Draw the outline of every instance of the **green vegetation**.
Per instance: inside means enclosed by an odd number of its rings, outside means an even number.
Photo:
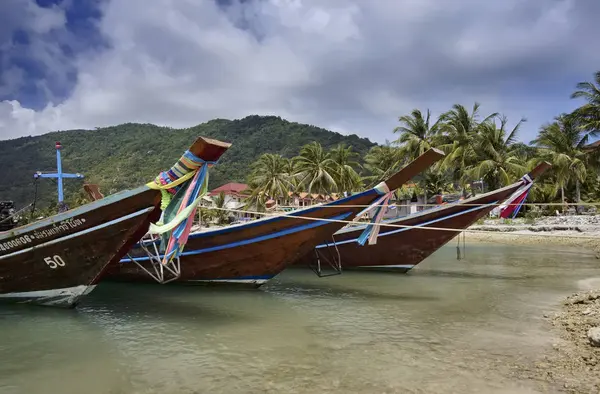
[[[456,104],[434,121],[429,110],[414,109],[410,114],[399,117],[399,126],[392,131],[399,136],[392,144],[372,147],[362,160],[347,147],[339,146],[327,151],[317,142],[304,146],[299,156],[289,159],[277,156],[282,162],[276,167],[270,165],[268,174],[255,168],[265,168],[260,162],[273,158],[267,156],[261,157],[249,177],[254,196],[281,196],[288,190],[328,193],[360,190],[373,185],[389,176],[408,162],[434,146],[447,153],[444,159],[416,178],[418,184],[412,191],[404,188],[396,193],[404,198],[413,193],[428,196],[444,192],[480,193],[498,188],[514,182],[544,159],[554,165],[535,185],[529,197],[529,202],[548,203],[557,202],[560,189],[560,200],[582,201],[582,194],[587,201],[598,201],[600,197],[599,175],[600,163],[600,150],[589,147],[590,139],[600,132],[600,71],[595,76],[595,82],[580,82],[572,98],[584,98],[586,103],[572,113],[560,115],[552,123],[541,126],[537,138],[528,145],[517,141],[519,130],[525,119],[521,119],[510,128],[508,118],[498,113],[492,113],[482,118],[479,113],[480,104],[475,103],[470,111],[462,105]]]
[[[251,116],[238,120],[217,119],[186,129],[175,129],[146,124],[126,124],[93,130],[74,130],[54,132],[34,137],[26,137],[0,142],[0,166],[2,173],[0,180],[0,200],[14,200],[19,208],[34,200],[33,174],[37,171],[56,171],[54,141],[60,141],[63,145],[63,168],[65,172],[78,172],[84,174],[86,182],[98,184],[105,195],[141,185],[151,180],[161,171],[167,169],[174,163],[197,136],[204,136],[234,143],[217,165],[211,169],[209,187],[213,188],[227,182],[235,181],[244,182],[248,176],[250,165],[263,153],[279,154],[285,157],[291,157],[299,153],[302,146],[316,140],[326,149],[345,143],[362,156],[375,144],[366,139],[352,135],[346,136],[313,126],[289,122],[273,116]],[[56,182],[50,179],[38,180],[38,208],[52,207],[56,200]],[[69,179],[64,181],[66,197],[71,207],[78,205],[76,200],[82,196],[82,181]]]

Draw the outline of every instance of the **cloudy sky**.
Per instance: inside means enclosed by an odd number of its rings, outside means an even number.
[[[457,102],[470,107],[475,100],[482,104],[482,113],[503,112],[514,122],[527,117],[520,139],[530,141],[541,124],[581,103],[568,98],[577,82],[591,79],[593,72],[600,69],[600,23],[600,1],[594,0],[89,0],[1,0],[0,5],[0,140],[70,128],[91,128],[127,122],[146,122],[177,127],[190,126],[216,117],[239,118],[251,114],[275,114],[294,121],[310,123],[344,133],[355,133],[379,142],[395,138],[391,132],[399,117],[416,107],[438,114]]]

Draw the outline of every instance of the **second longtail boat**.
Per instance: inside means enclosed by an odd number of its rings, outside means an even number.
[[[505,215],[513,212],[514,208],[523,202],[533,183],[534,179],[542,174],[549,168],[550,164],[543,162],[517,182],[510,185],[472,198],[426,210],[418,213],[383,222],[396,227],[382,227],[376,239],[371,245],[360,246],[367,241],[361,234],[366,226],[349,227],[337,232],[331,241],[322,242],[311,252],[298,261],[297,265],[314,267],[325,261],[339,259],[339,264],[345,269],[390,271],[404,273],[410,270],[444,245],[459,235],[461,230],[466,229],[498,207]],[[505,207],[500,204],[506,200]]]
[[[323,205],[295,211],[288,214],[265,218],[244,224],[234,225],[222,229],[210,230],[190,234],[176,268],[165,271],[163,262],[169,251],[164,248],[164,243],[150,239],[139,243],[126,258],[108,268],[105,278],[124,281],[148,281],[153,279],[162,283],[173,281],[189,283],[221,283],[260,286],[310,251],[324,239],[328,238],[345,225],[347,220],[352,220],[364,205],[386,205],[393,191],[443,157],[443,153],[435,149],[431,149],[384,182],[369,190]]]

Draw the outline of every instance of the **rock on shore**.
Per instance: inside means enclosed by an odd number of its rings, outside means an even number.
[[[550,323],[558,329],[561,340],[554,344],[554,353],[546,357],[544,361],[537,365],[538,374],[548,381],[557,385],[567,392],[572,393],[600,393],[600,291],[590,291],[577,293],[567,298],[561,311],[553,316],[548,316]]]

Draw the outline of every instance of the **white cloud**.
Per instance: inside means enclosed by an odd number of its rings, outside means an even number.
[[[527,141],[542,122],[573,105],[567,95],[578,80],[589,78],[600,62],[600,52],[587,50],[581,41],[600,35],[593,13],[600,10],[593,0],[518,1],[508,0],[500,2],[425,0],[370,1],[354,0],[272,0],[236,2],[222,10],[213,0],[191,1],[159,0],[111,0],[106,4],[99,28],[111,45],[100,52],[75,58],[78,81],[65,101],[52,103],[39,110],[24,108],[16,100],[0,102],[0,139],[75,127],[90,128],[126,122],[149,122],[177,127],[193,125],[217,117],[237,118],[252,114],[275,114],[293,120],[342,130],[381,141],[395,138],[391,133],[398,116],[418,107],[438,113],[458,102],[470,107],[477,99],[487,112],[504,111],[515,123],[521,116],[529,117]],[[35,19],[37,28],[44,32],[64,26],[64,15],[58,10],[38,10],[28,15],[28,27]],[[38,58],[51,69],[60,67],[60,58],[44,40]],[[15,89],[16,83],[4,86],[4,90]]]

